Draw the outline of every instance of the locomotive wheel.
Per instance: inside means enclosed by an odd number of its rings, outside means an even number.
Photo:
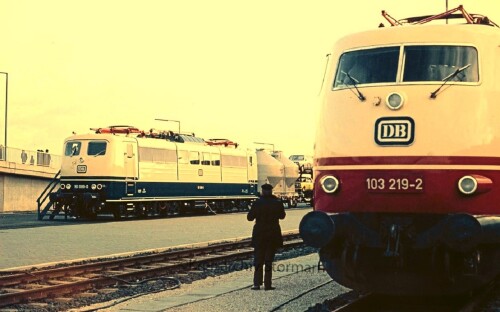
[[[123,215],[126,216],[126,212],[125,205],[123,204],[115,204],[117,205],[113,205],[112,209],[114,218],[116,220],[121,220]]]
[[[175,203],[171,203],[165,204],[167,208],[167,216],[174,216],[178,214],[179,214],[179,205],[176,201]]]
[[[223,212],[226,213],[232,212],[233,208],[233,204],[232,201],[227,201],[223,203],[225,204],[224,205]]]
[[[158,213],[160,217],[164,217],[168,216],[168,211],[167,204],[165,202],[161,202],[157,204],[158,212]]]
[[[138,218],[142,219],[146,219],[148,216],[148,210],[145,204],[139,204],[135,210],[135,213]]]
[[[86,214],[86,218],[93,221],[97,219],[97,213],[93,212],[94,211],[90,211]]]

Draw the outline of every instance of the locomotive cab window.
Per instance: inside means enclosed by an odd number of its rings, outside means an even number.
[[[447,80],[459,82],[478,82],[479,78],[478,69],[478,58],[477,51],[474,47],[460,46],[406,46],[404,49],[404,67],[403,82],[418,82],[435,81],[439,82]]]
[[[382,48],[366,49],[348,52],[343,54],[340,59],[334,84],[334,88],[341,88],[364,84],[383,83],[395,83],[397,77],[400,47],[384,47]]]
[[[98,156],[105,155],[107,146],[107,142],[103,141],[92,141],[94,142],[89,142],[88,145],[87,154],[91,156]]]
[[[453,82],[473,83],[479,81],[478,52],[474,47],[468,46],[436,45],[405,45],[401,47],[384,47],[358,50],[345,52],[340,57],[333,87],[334,89],[355,88],[359,85],[416,82],[442,82],[446,81]],[[402,65],[399,70],[400,57]]]
[[[81,146],[81,142],[75,141],[70,141],[66,143],[65,152],[65,156],[76,156],[80,154]]]

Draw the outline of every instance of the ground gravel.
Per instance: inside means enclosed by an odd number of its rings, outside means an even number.
[[[235,279],[244,278],[248,279],[248,287],[232,291],[219,296],[171,308],[165,311],[195,312],[200,311],[305,311],[322,301],[350,291],[337,284],[323,271],[308,268],[307,271],[294,272],[274,280],[272,285],[277,288],[272,291],[254,291],[250,289],[253,274],[252,270],[244,270],[220,276],[204,279],[170,293],[172,295],[189,294],[192,290],[216,287],[222,283],[229,283]],[[317,253],[305,256],[276,262],[276,268],[280,264],[284,266],[301,263],[318,258]],[[139,299],[146,304],[169,294],[157,294]],[[126,310],[128,305],[123,305],[106,311],[113,311]]]

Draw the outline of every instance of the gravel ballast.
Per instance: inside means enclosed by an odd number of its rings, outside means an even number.
[[[251,267],[224,275],[207,278],[203,280],[196,281],[188,285],[182,285],[179,289],[145,296],[124,303],[102,311],[217,311],[304,311],[329,298],[348,292],[350,290],[334,283],[328,275],[317,267],[318,255],[314,253],[308,255],[286,260],[276,261],[274,266],[273,285],[277,288],[272,291],[259,290],[255,291],[250,289],[252,283],[253,271]]]

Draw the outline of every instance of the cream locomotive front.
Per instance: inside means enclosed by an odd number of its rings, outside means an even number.
[[[315,211],[305,216],[301,223],[301,233],[307,244],[320,248],[320,257],[329,274],[346,287],[374,292],[396,294],[448,294],[464,292],[479,286],[500,272],[500,107],[498,103],[500,88],[497,80],[500,76],[500,28],[479,15],[466,23],[450,25],[408,25],[385,28],[352,35],[340,40],[334,47],[322,94],[321,114],[315,144]]]

